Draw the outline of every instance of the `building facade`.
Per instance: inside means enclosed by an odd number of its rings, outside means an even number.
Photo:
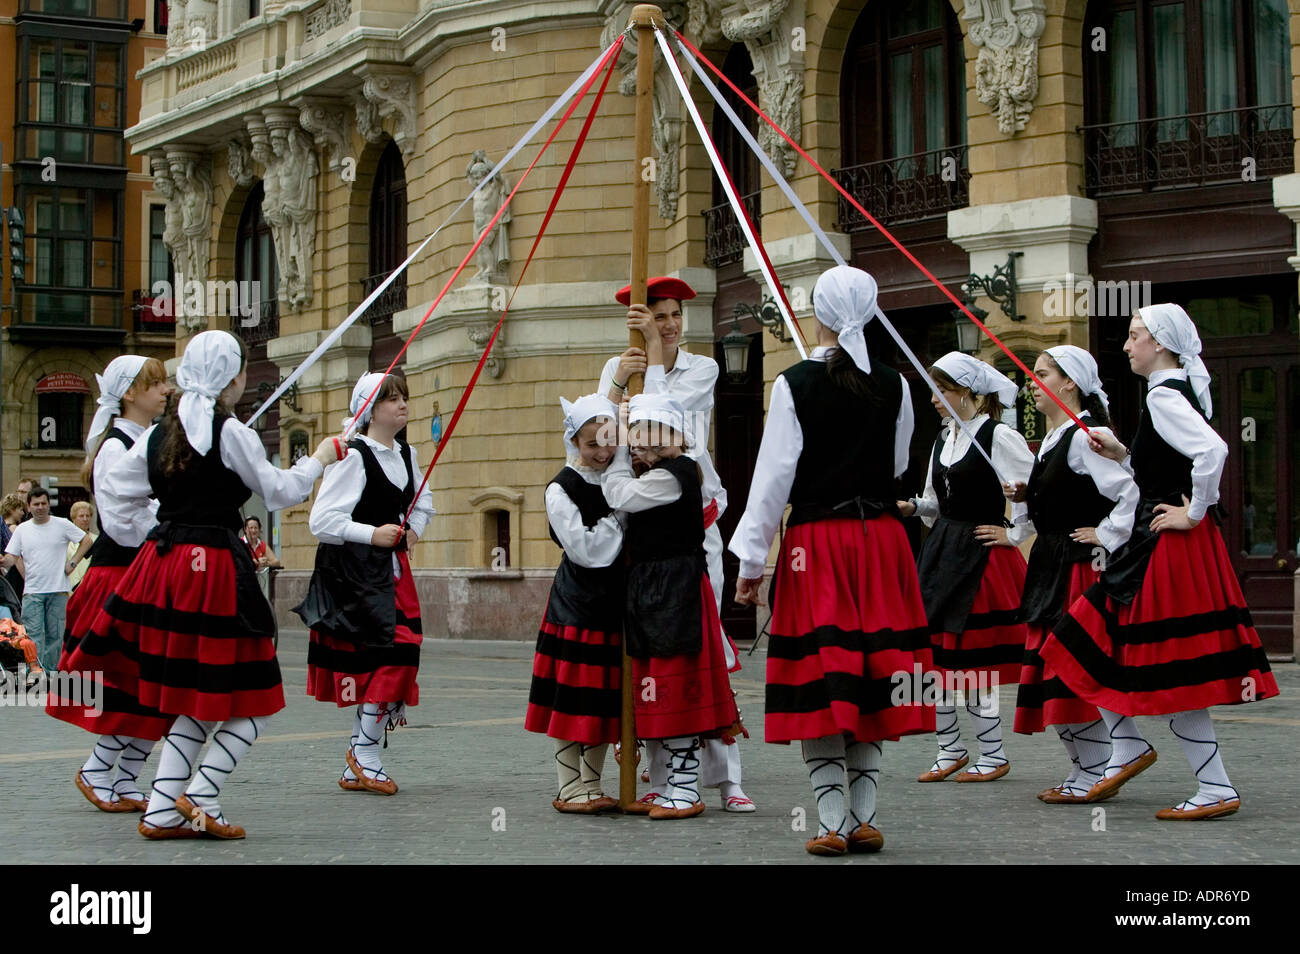
[[[1069,341],[1098,352],[1122,436],[1130,434],[1138,412],[1138,388],[1119,351],[1130,311],[1148,301],[1179,300],[1201,325],[1217,389],[1215,423],[1232,448],[1223,488],[1226,536],[1269,652],[1291,655],[1300,510],[1300,476],[1294,461],[1300,403],[1295,224],[1300,218],[1293,97],[1300,4],[1278,0],[869,0],[691,0],[664,4],[665,14],[849,190],[956,295],[972,277],[1014,268],[1015,301],[996,302],[972,283],[991,329],[1028,364],[1046,346]],[[201,327],[231,328],[250,346],[249,411],[453,210],[481,176],[624,27],[632,4],[615,0],[320,0],[314,3],[173,2],[165,52],[140,67],[141,118],[126,134],[134,163],[147,162],[164,207],[165,242],[175,271],[198,290],[174,306],[178,347]],[[558,556],[545,528],[544,485],[561,465],[558,398],[592,391],[604,359],[626,347],[626,329],[612,295],[628,276],[632,182],[642,165],[633,154],[631,58],[627,55],[463,419],[432,476],[437,516],[413,556],[429,634],[530,637]],[[713,450],[730,497],[724,537],[743,511],[768,388],[796,352],[764,326],[759,272],[662,63],[657,73],[651,271],[688,279],[701,293],[685,307],[687,348],[723,358],[721,340],[735,329],[750,336],[748,370],[719,380]],[[508,215],[399,360],[414,396],[408,435],[427,462],[527,256],[577,129],[574,120],[511,202]],[[286,462],[339,427],[354,380],[394,358],[475,239],[475,216],[466,209],[258,425],[269,450]],[[844,255],[879,278],[882,304],[923,361],[958,346],[952,303],[786,145],[754,124],[752,130]],[[691,88],[807,329],[809,290],[829,259],[696,82]],[[277,514],[282,613],[302,594],[314,552],[305,505]],[[915,374],[908,371],[919,413],[913,484],[938,426]],[[755,633],[754,617],[729,610],[725,621],[738,637]],[[508,187],[537,152],[540,138],[505,170]],[[1032,441],[1043,423],[1021,405],[1016,421]],[[979,354],[1009,369],[1000,351],[983,341]],[[891,344],[873,328],[872,347],[888,360]]]
[[[168,256],[162,240],[163,208],[146,161],[130,154],[122,133],[140,114],[140,86],[134,74],[165,48],[166,4],[146,0],[10,0],[0,4],[0,64],[11,65],[15,97],[0,97],[0,144],[5,162],[0,172],[0,205],[19,211],[6,228],[0,297],[4,318],[0,354],[0,487],[11,490],[23,476],[58,479],[57,513],[65,514],[72,503],[89,496],[79,477],[84,437],[96,404],[95,372],[123,351],[167,358],[174,353],[175,328],[170,316],[146,307],[151,282],[168,278]]]

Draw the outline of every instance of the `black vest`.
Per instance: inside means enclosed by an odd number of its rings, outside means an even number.
[[[892,510],[896,496],[894,469],[895,424],[901,400],[908,400],[902,375],[880,362],[873,363],[870,377],[872,396],[859,395],[832,382],[826,361],[805,360],[784,371],[804,440],[789,497],[793,509],[786,524],[791,525],[829,518],[860,516],[864,512],[860,504],[875,503],[871,516],[879,515],[881,505]]]
[[[1052,448],[1036,459],[1027,485],[1026,500],[1029,515],[1038,533],[1070,532],[1080,527],[1096,527],[1108,516],[1115,503],[1101,494],[1090,476],[1076,473],[1068,464],[1069,447],[1078,428],[1078,424],[1071,424]],[[1091,426],[1091,421],[1085,413],[1080,419]],[[1084,545],[1090,554],[1091,549]]]
[[[1192,496],[1192,475],[1193,461],[1169,445],[1157,432],[1146,407],[1147,395],[1143,393],[1143,411],[1131,447],[1131,466],[1143,499],[1181,504],[1182,495]],[[1179,392],[1187,399],[1201,416],[1205,415],[1188,381],[1174,379],[1161,382],[1157,387],[1166,387]]]
[[[934,445],[931,468],[932,483],[938,499],[940,515],[951,520],[981,524],[1003,524],[1005,516],[1005,499],[997,475],[984,458],[973,448],[969,448],[963,457],[950,466],[941,464],[941,453],[948,440],[948,432],[945,427]],[[975,440],[991,459],[993,436],[998,422],[989,417],[975,433]]]
[[[147,452],[149,482],[160,505],[157,516],[159,523],[172,523],[185,526],[208,526],[229,529],[237,534],[242,528],[240,508],[252,494],[239,477],[222,463],[220,453],[221,431],[230,418],[228,414],[219,411],[214,414],[212,425],[212,444],[209,452],[201,457],[192,453],[188,466],[182,471],[169,476],[163,473],[161,455],[165,426],[156,427],[150,437]]]
[[[353,521],[377,527],[387,524],[401,525],[414,497],[415,487],[411,455],[409,444],[399,440],[395,441],[406,468],[406,482],[403,488],[396,487],[390,480],[369,444],[357,437],[347,443],[350,449],[359,453],[363,463],[366,482],[366,489],[352,512]]]
[[[90,566],[130,566],[140,547],[128,547],[118,543],[106,532],[102,522],[102,515],[97,513],[96,518],[99,534],[89,551]],[[104,439],[104,444],[109,440],[118,440],[129,451],[135,441],[115,425],[107,433]]]
[[[658,461],[653,468],[662,468],[673,474],[681,484],[682,494],[676,501],[645,511],[629,514],[627,530],[627,551],[633,564],[702,552],[704,533],[698,466],[692,458],[683,456]]]
[[[574,503],[578,507],[584,526],[591,529],[603,518],[613,512],[606,500],[599,484],[593,484],[584,479],[579,473],[566,465],[550,482],[558,485]],[[558,545],[562,545],[553,528],[548,522],[548,530],[553,541]]]

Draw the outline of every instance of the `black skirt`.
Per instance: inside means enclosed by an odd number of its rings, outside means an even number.
[[[628,570],[625,631],[628,655],[638,659],[700,653],[703,647],[700,577],[707,574],[706,558],[701,551],[689,554],[633,563]]]
[[[989,550],[974,534],[977,523],[955,520],[939,516],[922,546],[918,559],[918,573],[922,599],[925,606],[928,622],[932,632],[961,633],[965,631],[967,618],[984,576],[989,557]]]
[[[305,599],[293,609],[309,629],[360,646],[390,647],[395,643],[397,622],[393,569],[393,548],[350,542],[339,544],[319,544],[313,572]]]

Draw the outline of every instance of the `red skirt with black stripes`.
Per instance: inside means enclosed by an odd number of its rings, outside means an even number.
[[[97,732],[113,732],[144,738],[160,738],[175,715],[187,715],[204,722],[274,714],[285,706],[281,678],[273,640],[273,616],[257,585],[251,558],[235,533],[213,528],[177,528],[178,538],[159,553],[152,536],[120,579],[68,661],[71,670],[102,673],[105,684],[119,694],[114,705],[132,709],[136,715],[115,728],[103,719],[94,726],[53,713]],[[206,543],[185,539],[184,534],[199,534]]]
[[[621,691],[622,651],[620,634],[559,624],[550,618],[549,610],[542,620],[537,641],[525,723],[525,729],[557,739],[591,745],[618,742],[621,710]]]
[[[1076,695],[1098,706],[1129,716],[1166,714],[1266,699],[1279,692],[1215,520],[1206,518],[1190,531],[1161,531],[1135,598],[1129,605],[1117,603],[1096,586],[1090,587],[1072,606],[1039,651],[1043,660]]]
[[[419,701],[418,671],[422,631],[420,607],[407,553],[397,551],[396,556],[401,572],[394,582],[396,613],[395,640],[391,646],[362,646],[311,629],[309,639],[306,693],[319,701],[336,703],[340,707],[361,703],[383,703],[400,702],[414,707]]]
[[[1078,697],[1042,659],[1040,651],[1050,632],[1043,626],[1029,625],[1014,720],[1014,731],[1023,734],[1042,732],[1048,725],[1066,725],[1092,722],[1100,717],[1095,705]],[[1073,563],[1070,569],[1066,607],[1071,605],[1098,580],[1100,574],[1091,561]]]
[[[787,742],[847,733],[858,741],[876,741],[935,731],[934,707],[924,705],[921,692],[898,693],[899,687],[916,673],[933,669],[929,630],[912,553],[901,521],[886,514],[870,520],[838,519],[802,523],[787,528],[779,558],[767,666],[765,737],[767,742]]]
[[[92,565],[85,573],[80,583],[70,596],[67,605],[63,648],[58,667],[60,671],[67,671],[69,658],[93,623],[109,596],[116,591],[118,585],[128,568],[124,566]]]
[[[938,631],[931,634],[934,665],[938,669],[956,673],[984,674],[996,680],[995,684],[1013,684],[1019,682],[1026,644],[1027,626],[1018,620],[1027,567],[1026,561],[1018,548],[1006,546],[988,547],[988,561],[967,617],[964,631],[960,633]]]

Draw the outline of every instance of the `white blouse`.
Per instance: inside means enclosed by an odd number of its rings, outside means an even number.
[[[310,496],[315,482],[322,472],[321,464],[311,456],[303,457],[288,469],[278,469],[268,461],[260,437],[251,429],[231,417],[222,428],[219,453],[223,465],[235,473],[248,488],[262,497],[269,511],[274,511],[303,502]],[[153,490],[149,482],[147,450],[149,439],[157,425],[153,425],[138,438],[134,446],[104,472],[102,484],[97,476],[96,495],[104,509],[119,516],[133,508],[148,508]],[[124,546],[138,546],[145,541],[142,536],[114,538]],[[132,519],[131,526],[140,527],[141,521]]]
[[[730,540],[728,549],[740,559],[740,577],[750,579],[761,577],[772,541],[788,502],[803,444],[803,436],[788,383],[782,374],[775,381],[745,511]],[[904,378],[900,405],[895,421],[894,476],[901,476],[909,465],[909,446],[914,427],[913,413],[909,390]],[[826,361],[832,348],[819,345],[809,356],[810,360]]]
[[[1156,431],[1172,448],[1192,460],[1192,496],[1187,518],[1194,521],[1203,519],[1209,507],[1218,502],[1220,480],[1227,459],[1228,449],[1226,442],[1180,393],[1170,388],[1157,387],[1161,382],[1172,379],[1187,380],[1187,373],[1183,368],[1155,371],[1147,381],[1147,412]]]
[[[102,488],[108,479],[106,475],[129,450],[114,438],[104,442],[94,461],[93,470],[96,503],[101,524],[112,540],[124,546],[138,546],[143,543],[148,533],[157,522],[158,500],[146,498],[144,502],[107,498],[102,492]],[[122,416],[112,423],[138,445],[145,427]]]
[[[309,531],[323,543],[336,545],[346,542],[369,544],[376,526],[353,521],[351,515],[361,498],[366,486],[365,466],[360,453],[351,450],[343,460],[330,464],[327,468],[309,518]],[[396,441],[391,448],[365,435],[357,435],[374,453],[383,472],[394,487],[405,489],[408,482],[406,467]],[[408,525],[417,537],[421,537],[434,511],[431,500],[431,489],[427,483],[417,499]],[[411,445],[412,478],[417,482],[423,479],[415,448]]]
[[[1034,457],[1022,435],[1011,426],[999,425],[994,428],[990,455],[997,470],[1010,481],[1027,483],[1034,463]],[[949,433],[940,452],[940,464],[950,467],[971,452],[972,442],[966,431],[975,434],[988,418],[987,414],[979,413],[967,422],[969,428],[963,429],[951,418],[945,418],[943,424]],[[926,464],[926,481],[923,494],[916,499],[916,512],[927,526],[933,526],[939,515],[939,502],[933,483],[932,454]],[[1029,537],[1031,532],[1023,528],[1028,519],[1027,506],[1023,503],[1013,503],[1012,508],[1012,528],[1007,531],[1011,543],[1018,544]]]
[[[608,567],[612,565],[622,550],[626,518],[624,513],[616,510],[602,518],[591,529],[585,525],[579,508],[569,495],[555,482],[546,487],[545,500],[548,520],[569,560],[579,566],[590,568]],[[601,473],[584,467],[568,465],[589,484],[601,486]]]

